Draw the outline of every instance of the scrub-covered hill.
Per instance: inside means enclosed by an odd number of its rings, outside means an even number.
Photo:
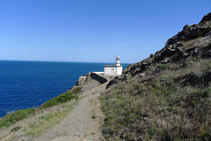
[[[103,133],[106,139],[111,140],[179,140],[197,140],[211,140],[211,13],[205,15],[199,24],[189,25],[191,26],[185,25],[182,31],[168,40],[164,48],[154,54],[150,55],[150,57],[138,63],[129,66],[124,71],[123,76],[117,77],[108,84],[107,89],[101,96],[102,108],[105,115],[105,119],[103,127]]]

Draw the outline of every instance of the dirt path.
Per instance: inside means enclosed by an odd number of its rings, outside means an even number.
[[[102,92],[103,91],[104,91],[106,86],[108,82],[97,87],[92,89],[81,96],[81,99],[78,104],[68,116],[62,121],[53,128],[48,131],[36,140],[39,141],[96,141],[103,140],[103,136],[102,136],[100,128],[102,123],[103,123],[103,114],[100,108],[100,102],[98,98]]]

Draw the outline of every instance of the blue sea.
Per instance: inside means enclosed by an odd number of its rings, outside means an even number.
[[[80,76],[88,73],[94,71],[104,71],[104,65],[110,63],[86,63],[64,62],[44,62],[22,61],[0,61],[0,117],[1,117],[18,109],[23,109],[35,107],[39,106],[50,99],[59,95],[74,86],[76,82]],[[122,64],[125,68],[129,64]]]

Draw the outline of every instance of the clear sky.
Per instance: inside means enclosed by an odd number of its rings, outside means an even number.
[[[0,0],[0,60],[21,60],[54,61],[66,61],[89,62],[114,62],[115,56],[119,55],[122,62],[129,63],[133,63],[138,62],[160,49],[164,47],[166,40],[178,33],[182,29],[185,24],[191,24],[198,23],[204,15],[211,11],[211,0]]]

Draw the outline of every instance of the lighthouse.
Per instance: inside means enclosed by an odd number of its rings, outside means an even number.
[[[116,66],[120,66],[120,57],[118,55],[116,58]]]
[[[120,58],[118,55],[116,58],[115,65],[105,65],[104,68],[104,75],[109,76],[118,76],[122,74],[123,67],[120,63]]]

